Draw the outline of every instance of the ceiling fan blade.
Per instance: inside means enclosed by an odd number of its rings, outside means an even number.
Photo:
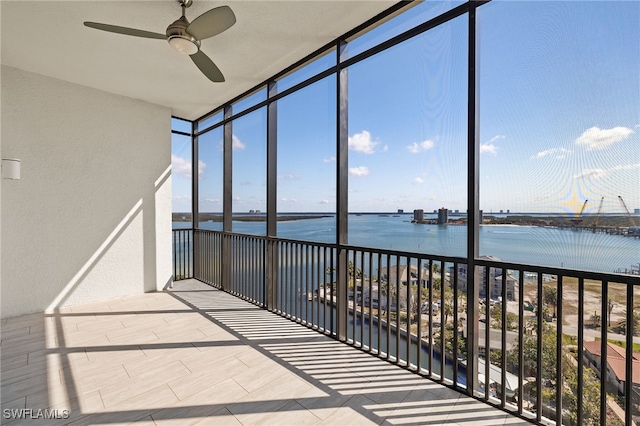
[[[148,38],[155,39],[160,39],[165,40],[167,35],[163,34],[157,33],[141,30],[125,27],[92,22],[84,22],[85,26],[96,29],[125,35]]]
[[[208,56],[201,51],[200,51],[190,56],[195,65],[196,65],[205,76],[213,82],[223,82],[225,81],[224,77],[222,73],[219,69]]]
[[[187,28],[187,32],[199,40],[201,40],[212,37],[224,31],[234,25],[236,21],[235,15],[229,6],[221,6],[212,9],[204,13],[195,19],[190,24]]]

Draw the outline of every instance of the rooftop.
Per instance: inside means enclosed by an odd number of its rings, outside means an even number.
[[[616,376],[621,381],[625,381],[626,377],[625,368],[625,362],[626,358],[625,349],[617,345],[611,343],[607,343],[607,363]],[[593,340],[584,343],[584,348],[589,352],[597,356],[601,356],[602,348],[601,341]],[[640,384],[640,353],[634,353],[632,370],[633,372],[633,383]]]

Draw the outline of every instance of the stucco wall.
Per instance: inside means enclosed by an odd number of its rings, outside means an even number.
[[[22,159],[22,177],[20,181],[1,180],[1,314],[2,318],[119,296],[162,289],[171,278],[171,242],[170,109],[3,66],[1,72],[1,132],[3,156]]]

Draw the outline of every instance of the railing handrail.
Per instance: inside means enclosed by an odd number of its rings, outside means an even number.
[[[511,262],[496,261],[480,258],[475,261],[476,265],[500,268],[510,270],[520,270],[528,272],[555,275],[569,276],[579,278],[601,280],[611,281],[612,282],[636,285],[640,285],[640,276],[593,271],[554,267],[541,265],[520,264]]]
[[[223,235],[249,237],[259,240],[275,241],[287,243],[308,245],[309,244],[334,249],[339,247],[347,250],[364,251],[372,252],[378,254],[389,254],[395,256],[430,259],[428,258],[443,260],[448,263],[461,263],[466,262],[466,258],[460,257],[425,253],[421,253],[406,251],[380,248],[359,246],[346,244],[330,243],[316,241],[302,240],[273,236],[266,236],[250,234],[238,233],[230,231],[222,231],[214,230],[196,229],[196,232],[202,232],[215,233]]]
[[[382,248],[368,247],[346,244],[330,243],[279,237],[239,233],[231,231],[221,231],[196,228],[195,232],[209,233],[250,238],[254,238],[258,240],[273,241],[296,244],[312,245],[329,248],[342,248],[347,250],[371,252],[377,254],[426,259],[435,259],[449,263],[467,263],[467,257],[443,255],[432,253],[423,253]],[[633,275],[574,269],[568,268],[499,261],[479,257],[474,260],[476,265],[512,270],[517,270],[535,273],[568,276],[579,278],[598,280],[604,280],[617,283],[640,285],[640,276]]]

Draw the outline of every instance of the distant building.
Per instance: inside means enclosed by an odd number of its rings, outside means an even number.
[[[501,208],[500,210],[500,214],[503,214],[503,210]]]
[[[420,222],[424,220],[424,210],[420,209],[416,209],[413,213],[413,220],[417,222]]]
[[[625,349],[612,343],[607,343],[607,358],[606,379],[609,384],[614,386],[620,395],[624,395],[626,376],[625,366],[626,364],[626,353]],[[589,341],[584,343],[584,352],[585,364],[593,368],[597,375],[601,375],[602,362],[601,341]],[[636,388],[640,386],[640,353],[634,353],[632,361],[632,379],[633,387]]]
[[[402,209],[398,209],[397,212],[399,214],[404,214],[404,210]]]
[[[457,208],[455,211],[455,214],[459,214],[459,210]]]
[[[637,227],[634,227],[633,226],[628,228],[628,235],[633,236],[640,236],[640,227],[636,226]]]
[[[509,208],[508,210],[507,208],[507,214],[511,213],[510,212]]]
[[[438,220],[437,222],[439,225],[448,223],[448,209],[444,208],[439,209],[438,212]]]
[[[398,273],[399,275],[399,281],[400,285],[407,285],[408,282],[410,286],[420,285],[424,287],[428,283],[429,275],[428,269],[422,269],[419,278],[418,275],[418,271],[416,265],[411,265],[408,269],[407,265],[394,265],[388,268],[380,268],[380,278],[395,286],[398,282]],[[409,277],[407,277],[407,270],[409,270]]]
[[[635,210],[634,208],[634,214],[640,214],[640,209],[636,208]]]
[[[489,268],[489,297],[492,299],[497,299],[502,297],[502,269]],[[458,264],[458,287],[460,291],[467,292],[467,266],[464,264]],[[507,274],[506,281],[506,300],[515,301],[515,288],[516,278],[509,274]],[[486,268],[481,268],[479,276],[479,289],[480,297],[486,297],[487,290],[485,281],[485,274]],[[494,256],[481,256],[480,259],[484,259],[492,261],[498,262],[501,260]]]

